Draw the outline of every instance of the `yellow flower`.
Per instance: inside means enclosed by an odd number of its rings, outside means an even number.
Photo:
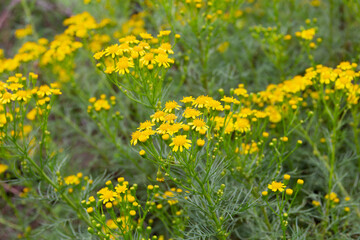
[[[39,97],[41,97],[48,96],[52,94],[51,88],[47,85],[43,85],[36,91],[38,92],[36,92]]]
[[[120,194],[121,193],[125,193],[128,188],[127,188],[126,184],[120,185],[118,184],[115,188],[116,192]]]
[[[195,118],[200,116],[202,113],[198,110],[191,108],[186,108],[183,113],[183,116],[186,118],[191,118],[195,119]]]
[[[158,37],[167,36],[171,33],[171,30],[163,30],[165,31],[160,31],[158,35]]]
[[[153,36],[149,33],[140,33],[140,37],[144,39],[145,40],[149,40],[153,38]]]
[[[140,58],[140,66],[142,67],[143,65],[148,66],[149,64],[153,64],[152,65],[156,63],[154,56],[154,54],[152,53],[146,53],[145,55]]]
[[[133,68],[134,67],[134,63],[132,62],[131,58],[123,57],[121,58],[120,58],[116,64],[116,66],[115,71],[118,72],[123,75],[126,73],[129,73],[129,68]]]
[[[87,207],[87,212],[90,213],[92,213],[94,211],[93,207],[89,207],[88,209]]]
[[[106,48],[104,52],[105,56],[109,56],[109,55],[113,58],[115,58],[116,55],[120,55],[121,53],[119,49],[119,45],[117,44],[113,44],[115,45],[112,45]],[[99,54],[98,56],[100,56]]]
[[[206,96],[203,95],[198,97],[193,101],[192,105],[199,108],[207,107],[208,102],[213,98]]]
[[[24,86],[22,85],[24,84],[15,83],[11,83],[8,87],[7,85],[7,89],[11,90],[12,91],[16,91]]]
[[[97,193],[100,195],[99,200],[103,202],[103,204],[104,204],[110,201],[111,202],[115,200],[115,198],[117,195],[116,193],[110,190],[107,187],[102,189]]]
[[[98,60],[102,58],[104,56],[105,52],[106,51],[101,51],[96,53],[92,56],[97,60]]]
[[[175,101],[170,101],[166,102],[164,110],[164,112],[171,112],[175,109],[176,110],[180,109],[181,106]]]
[[[163,51],[165,52],[163,53],[173,54],[174,54],[174,53],[171,48],[172,47],[170,43],[164,43],[160,45],[159,49]]]
[[[164,53],[159,53],[155,58],[155,60],[158,64],[159,67],[164,66],[166,68],[170,67],[170,64],[168,63],[174,63],[174,60],[170,58],[168,58],[168,54]]]
[[[268,188],[274,192],[279,191],[279,192],[283,192],[285,187],[286,187],[282,182],[278,182],[274,181],[272,183],[268,185]]]
[[[0,174],[4,173],[8,168],[8,166],[4,164],[1,164],[0,162]]]
[[[65,176],[64,180],[67,185],[71,185],[73,184],[77,185],[81,182],[80,181],[78,177],[74,175],[71,175],[66,177]]]
[[[316,30],[315,28],[309,28],[311,29],[304,30],[301,32],[300,37],[306,40],[312,40],[315,34]]]
[[[289,188],[290,189],[286,189],[286,194],[290,196],[293,194],[293,190]]]
[[[14,94],[8,93],[10,92],[6,92],[4,93],[3,93],[0,99],[0,103],[2,104],[6,104],[12,102],[10,101],[15,101],[17,96]]]
[[[31,98],[31,92],[23,90],[20,90],[16,92],[15,95],[17,96],[17,100],[19,101],[23,101],[25,102]]]
[[[183,99],[179,101],[186,104],[187,103],[192,103],[195,99],[191,96],[187,97],[183,97]]]
[[[181,153],[183,150],[183,148],[189,149],[191,146],[191,140],[187,139],[187,136],[185,135],[179,135],[173,138],[172,137],[172,142],[169,146],[171,147],[172,145],[173,147],[172,151],[177,152],[179,149]]]
[[[250,123],[248,119],[244,118],[238,118],[234,124],[234,129],[242,133],[250,131]]]
[[[27,26],[23,29],[17,29],[15,32],[15,34],[16,38],[20,39],[32,34],[33,32],[32,26],[29,24],[30,25],[25,25]]]
[[[156,124],[154,124],[147,120],[148,121],[146,121],[142,123],[140,123],[140,127],[139,125],[138,130],[152,129],[150,128]]]
[[[98,100],[94,103],[95,112],[96,111],[100,111],[101,109],[108,110],[110,109],[110,106],[107,100],[105,99],[100,99]]]
[[[238,100],[233,97],[229,97],[225,96],[220,100],[226,103],[233,103],[237,104],[240,103]]]
[[[173,123],[177,118],[178,117],[174,114],[167,114],[164,119],[166,122]]]
[[[154,114],[150,116],[152,120],[152,122],[155,122],[164,121],[165,112],[158,110],[160,111],[155,112]]]
[[[199,119],[194,119],[193,121],[188,124],[193,127],[191,128],[196,130],[194,131],[205,131],[209,128],[208,127],[204,121],[205,120]]]
[[[205,140],[201,139],[198,139],[197,141],[197,145],[200,147],[204,146],[205,144]]]

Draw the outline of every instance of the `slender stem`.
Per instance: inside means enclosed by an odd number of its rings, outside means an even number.
[[[25,13],[25,15],[27,19],[27,20],[31,26],[32,28],[33,35],[34,35],[37,40],[39,37],[35,28],[35,27],[31,13],[31,10],[28,4],[27,0],[21,0],[21,3]]]

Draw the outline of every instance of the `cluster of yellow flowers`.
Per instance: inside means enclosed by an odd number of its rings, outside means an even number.
[[[26,37],[27,36],[31,35],[33,32],[33,30],[32,25],[29,24],[24,27],[26,28],[21,29],[17,29],[15,32],[15,34],[16,38],[21,39]]]
[[[266,90],[256,93],[248,94],[241,84],[238,88],[234,90],[234,94],[241,98],[230,97],[224,96],[221,100],[226,105],[222,105],[221,102],[207,96],[200,96],[196,99],[192,97],[185,97],[180,101],[185,104],[185,108],[182,114],[182,118],[175,112],[182,107],[175,101],[170,101],[165,104],[165,108],[154,113],[151,117],[152,120],[141,123],[137,131],[133,133],[131,142],[134,146],[138,141],[145,142],[150,136],[160,134],[163,140],[167,140],[175,134],[170,145],[174,151],[188,149],[191,145],[186,132],[191,131],[197,132],[201,135],[205,135],[208,130],[229,134],[235,131],[241,134],[249,131],[251,127],[250,123],[268,117],[271,123],[277,123],[292,110],[295,111],[300,107],[306,107],[313,103],[310,99],[317,100],[322,96],[326,101],[336,92],[342,92],[346,97],[348,104],[353,105],[358,103],[360,95],[360,88],[356,81],[359,72],[354,71],[356,64],[347,62],[343,62],[335,68],[331,68],[319,65],[314,68],[307,69],[304,76],[296,76],[292,79],[276,85],[274,84],[269,85]],[[251,109],[256,106],[264,110]],[[199,145],[203,145],[200,140]],[[324,86],[319,89],[318,86]]]
[[[117,183],[114,187],[112,181],[107,181],[106,186],[97,192],[98,197],[90,196],[87,200],[83,200],[82,203],[89,215],[91,219],[97,223],[99,227],[103,227],[102,232],[97,232],[97,229],[95,233],[99,235],[104,235],[109,234],[114,238],[121,236],[123,237],[133,233],[130,232],[138,226],[141,227],[149,210],[150,204],[154,197],[148,199],[145,211],[140,211],[142,208],[136,198],[137,185],[129,186],[129,184],[123,177],[117,178]],[[103,207],[105,207],[109,213],[110,219],[106,220],[103,214]],[[159,186],[155,186],[149,185],[148,189],[148,193],[159,189]],[[89,228],[88,230],[92,233],[94,229]],[[133,218],[138,217],[138,222]]]
[[[20,47],[18,51],[14,56],[13,58],[4,58],[1,53],[0,56],[0,74],[4,72],[10,72],[14,71],[19,68],[22,63],[26,63],[39,59],[42,54],[47,50],[48,40],[44,38],[40,38],[37,42],[26,42]]]
[[[285,190],[286,195],[290,196],[294,193],[293,189],[287,187],[284,183],[275,181],[271,181],[273,182],[270,184],[268,184],[268,189],[272,190],[273,193],[277,192],[277,191],[281,193],[282,192]],[[289,174],[285,174],[284,177],[284,182],[287,184],[289,181],[291,177]],[[297,182],[297,186],[302,186],[304,183],[305,182],[301,179],[298,179]],[[267,191],[263,191],[262,194],[263,196],[267,196],[268,194],[268,192]]]
[[[63,185],[65,183],[66,186],[69,186],[68,191],[70,193],[74,192],[74,188],[81,187],[81,190],[86,190],[86,185],[91,185],[93,182],[94,181],[87,176],[83,176],[83,173],[80,172],[75,175],[70,175],[63,178],[63,180],[59,175],[58,177],[58,181],[59,185]]]
[[[175,12],[175,16],[177,21],[184,25],[191,22],[201,19],[205,22],[212,23],[217,20],[221,19],[220,20],[232,22],[237,19],[243,16],[243,11],[239,9],[232,9],[230,5],[234,4],[230,1],[221,1],[223,2],[215,1],[189,0],[185,1],[176,1],[175,5],[178,11]]]
[[[27,129],[31,131],[31,126],[27,127],[22,125],[21,116],[25,116],[30,120],[34,120],[37,114],[42,115],[43,111],[50,109],[50,105],[51,95],[60,95],[61,93],[60,89],[58,89],[56,84],[54,84],[50,87],[45,84],[39,87],[35,86],[38,76],[38,74],[30,73],[28,79],[21,74],[16,74],[15,76],[11,76],[5,81],[0,81],[0,139],[7,134],[7,125],[15,119],[19,125],[18,132],[11,132],[12,135],[22,136],[28,133]],[[27,104],[33,99],[35,100],[35,107]],[[26,113],[25,112],[30,109],[32,109]]]
[[[191,97],[184,97],[181,101],[185,106],[181,114],[177,113],[182,107],[177,101],[167,101],[164,109],[156,111],[151,117],[151,121],[146,121],[140,124],[137,131],[132,134],[131,144],[135,145],[139,142],[145,142],[152,136],[160,135],[161,139],[167,142],[171,136],[171,141],[168,145],[175,152],[191,148],[194,139],[198,147],[203,147],[206,143],[205,138],[211,139],[233,134],[240,136],[251,130],[251,122],[257,122],[257,120],[267,118],[268,114],[263,111],[246,108],[240,108],[240,103],[248,101],[244,96],[249,97],[246,91],[241,84],[234,92],[241,98],[224,96],[218,101],[208,96],[200,96],[196,98]],[[250,144],[241,143],[235,151],[238,152],[241,147],[241,153],[252,154],[258,150],[257,144],[253,142]]]
[[[54,40],[50,42],[45,38],[41,38],[36,42],[26,42],[20,48],[13,58],[4,58],[0,53],[0,74],[4,72],[11,72],[16,70],[20,67],[22,63],[26,63],[32,61],[40,60],[41,65],[45,66],[52,63],[56,63],[64,61],[66,57],[71,56],[78,49],[83,47],[83,43],[76,38],[88,39],[92,34],[94,35],[91,39],[88,46],[90,50],[94,52],[100,50],[104,45],[110,41],[110,36],[103,34],[96,34],[92,31],[103,28],[111,23],[111,19],[104,18],[99,24],[88,12],[84,12],[64,20],[64,25],[67,26],[64,33],[55,36]],[[26,33],[28,36],[30,30],[32,29],[30,25],[25,29],[17,30],[16,35],[22,36]],[[60,67],[57,65],[53,67]]]
[[[302,32],[296,32],[295,34],[296,36],[301,38],[305,40],[311,41],[314,37],[316,32],[316,29],[314,28],[309,28],[311,29],[307,29],[300,31]]]
[[[340,200],[337,194],[333,192],[329,193],[331,194],[326,194],[324,197],[325,200],[328,201],[329,201],[331,207],[334,208],[335,206],[335,204],[339,204],[340,202]],[[321,206],[321,202],[313,199],[312,204],[315,207],[319,207]],[[350,212],[350,207],[347,206],[343,208],[345,212]],[[344,198],[345,202],[349,202],[351,200],[350,197],[346,197]]]
[[[353,105],[357,104],[359,100],[360,92],[359,84],[355,81],[360,74],[354,70],[357,66],[357,63],[342,62],[335,68],[326,67],[318,64],[315,68],[312,67],[307,69],[304,76],[295,76],[292,80],[287,80],[277,85],[271,84],[267,87],[267,89],[251,96],[253,102],[260,106],[268,105],[267,109],[273,110],[279,114],[281,109],[283,114],[289,109],[295,110],[300,106],[306,107],[309,103],[304,100],[309,97],[316,100],[323,96],[326,101],[337,91],[342,91],[347,97],[347,103]],[[270,121],[275,122],[279,121],[281,119],[281,115],[276,114],[275,120],[270,117]],[[317,86],[323,86],[322,88],[318,88]]]
[[[142,41],[138,40],[135,36],[131,35],[119,39],[120,44],[114,44],[101,51],[96,53],[93,57],[97,60],[100,60],[106,74],[111,74],[115,72],[119,73],[120,75],[129,74],[131,69],[137,69],[146,67],[148,70],[152,70],[155,66],[159,67],[169,68],[171,63],[175,63],[173,59],[169,58],[169,54],[173,54],[172,46],[168,41],[168,36],[172,31],[161,31],[158,37],[160,39],[154,38],[150,33],[140,33]]]
[[[103,28],[104,27],[111,23],[111,19],[104,19],[99,23],[96,22],[95,18],[91,16],[88,12],[83,12],[83,13],[75,15],[71,17],[64,20],[64,25],[67,27],[63,33],[59,35],[55,36],[55,38],[50,44],[49,49],[45,53],[40,62],[44,65],[51,63],[60,62],[64,60],[68,56],[69,56],[79,48],[83,47],[83,43],[77,40],[76,38],[84,39],[89,38],[95,29]],[[102,44],[106,43],[110,40],[108,36],[100,35],[98,34],[96,38],[92,39],[89,45],[91,49],[97,49],[101,48]]]
[[[116,98],[115,96],[111,96],[109,100],[110,100],[110,103],[109,102],[106,98],[107,98],[105,94],[102,94],[99,99],[97,99],[94,97],[90,98],[89,101],[92,105],[90,105],[89,104],[88,109],[89,114],[93,109],[98,112],[102,110],[109,110],[112,104],[113,105],[117,104],[116,103]],[[111,103],[111,105],[110,104]]]

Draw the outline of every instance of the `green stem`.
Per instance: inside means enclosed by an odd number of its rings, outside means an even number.
[[[21,0],[21,3],[24,10],[27,21],[28,21],[32,28],[33,34],[37,40],[39,37],[35,28],[35,27],[31,13],[31,10],[28,4],[27,0]]]

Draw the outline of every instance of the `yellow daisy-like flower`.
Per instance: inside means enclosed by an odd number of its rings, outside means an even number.
[[[146,53],[145,55],[140,58],[140,66],[142,67],[143,65],[148,66],[149,64],[153,64],[152,65],[156,63],[155,61],[154,54],[150,52],[151,53]]]
[[[116,66],[115,71],[122,75],[126,74],[124,73],[129,73],[129,68],[133,68],[134,67],[134,63],[132,62],[131,58],[123,57],[119,59],[119,60],[116,64]]]
[[[152,122],[155,122],[164,121],[165,113],[165,112],[158,110],[160,111],[155,112],[154,114],[150,116],[152,118]]]
[[[133,132],[131,138],[132,136],[131,142],[130,140],[131,145],[136,145],[139,139],[142,134],[140,131],[135,131],[137,132]]]
[[[193,127],[191,128],[196,130],[194,131],[205,131],[209,128],[208,127],[205,122],[204,120],[200,119],[194,119],[193,122],[190,122],[189,125]]]
[[[234,103],[238,104],[240,102],[238,100],[233,97],[229,97],[225,96],[220,100],[226,103]]]
[[[13,83],[8,86],[7,87],[8,89],[12,91],[16,91],[24,86],[22,85],[24,84],[17,83]]]
[[[174,114],[167,114],[164,119],[165,119],[166,122],[173,123],[177,118],[178,117]]]
[[[183,99],[179,101],[186,104],[187,103],[192,103],[195,99],[191,96],[187,97],[183,97]]]
[[[170,63],[174,63],[174,60],[170,58],[168,58],[168,54],[164,53],[159,53],[155,58],[155,60],[158,64],[159,67],[164,66],[166,68],[170,67]]]
[[[65,184],[70,185],[74,185],[72,184],[76,185],[80,184],[80,179],[75,175],[71,175],[69,176],[68,176],[64,178]]]
[[[15,95],[17,96],[17,100],[21,101],[22,99],[25,102],[31,98],[31,92],[23,90],[20,90],[16,92]]]
[[[160,125],[157,129],[157,133],[160,134],[166,134],[170,128],[171,126],[171,124],[169,123],[164,123]]]
[[[283,192],[286,186],[281,182],[279,182],[273,181],[272,183],[268,185],[268,189],[272,190],[273,192],[280,191],[278,192]]]
[[[248,119],[244,118],[238,118],[234,124],[234,126],[235,130],[236,130],[242,133],[249,131],[250,131],[250,123]]]
[[[158,37],[166,36],[170,35],[171,31],[172,30],[162,30],[164,31],[160,31],[158,35]]]
[[[94,59],[98,60],[102,58],[104,56],[105,52],[106,51],[100,51],[98,52],[93,55]]]
[[[207,96],[202,95],[202,96],[197,97],[193,102],[192,105],[199,108],[207,107],[208,102],[211,100],[212,100],[212,98]]]
[[[140,132],[140,135],[138,139],[140,142],[144,142],[149,139],[150,136],[156,133],[155,132],[155,131],[151,129],[147,129],[145,130]]]
[[[176,133],[183,127],[182,123],[176,123],[174,124],[169,126],[168,130],[167,128],[167,133],[171,135],[175,134]]]
[[[117,195],[116,193],[110,190],[107,187],[102,189],[97,193],[100,195],[99,200],[103,202],[103,204],[104,204],[110,201],[111,202],[115,200],[115,198]]]
[[[4,92],[6,93],[3,93],[0,99],[0,103],[2,104],[6,104],[12,102],[10,101],[15,101],[17,96],[8,92]]]
[[[43,85],[37,90],[36,94],[40,97],[48,96],[52,94],[51,88],[47,85]]]
[[[183,148],[188,149],[191,147],[191,140],[187,139],[187,136],[185,135],[179,135],[173,138],[172,139],[172,143],[168,146],[173,147],[172,151],[177,152],[179,149],[181,153],[183,150]]]
[[[195,118],[200,116],[202,113],[198,110],[191,108],[186,108],[183,114],[184,117],[186,118],[190,118],[195,119]]]
[[[170,101],[166,102],[164,110],[164,112],[172,112],[175,108],[176,110],[180,109],[181,106],[175,101]]]
[[[104,52],[105,56],[109,56],[109,55],[113,58],[115,58],[116,55],[120,55],[122,53],[119,50],[119,45],[117,44],[113,44],[115,45],[112,45],[106,48]]]
[[[153,38],[153,36],[149,33],[140,33],[141,38],[143,38],[145,40],[149,40]]]
[[[223,111],[224,109],[224,108],[219,101],[215,100],[214,99],[210,98],[206,106],[208,108],[219,111]]]
[[[127,188],[126,184],[120,185],[118,184],[115,188],[116,192],[120,194],[121,193],[125,193],[128,188]]]
[[[140,123],[140,127],[139,125],[138,130],[152,129],[150,128],[156,124],[154,124],[148,120],[142,123]]]
[[[173,50],[170,48],[172,47],[170,43],[162,43],[160,47],[158,48],[160,49],[166,53],[170,54],[174,54]]]

